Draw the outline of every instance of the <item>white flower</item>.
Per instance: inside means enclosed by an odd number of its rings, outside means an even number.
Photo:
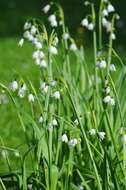
[[[108,94],[103,100],[104,103],[109,104],[111,99],[111,98]]]
[[[32,189],[33,185],[32,184],[28,184],[28,190],[32,190],[33,188]]]
[[[43,123],[43,118],[44,117],[40,116],[38,121],[39,123]]]
[[[89,134],[92,136],[95,136],[96,134],[96,129],[93,128],[89,130]]]
[[[44,53],[42,51],[36,50],[38,51],[33,52],[32,57],[34,59],[42,59],[44,57]]]
[[[14,93],[18,88],[18,82],[16,80],[10,83],[10,88]]]
[[[53,87],[55,87],[57,85],[57,81],[56,80],[52,80],[54,81],[51,81],[50,85]]]
[[[103,16],[102,21],[103,27],[105,27],[107,31],[107,32],[111,32],[112,26],[111,22],[107,21],[108,20],[104,17]]]
[[[78,119],[75,119],[74,123],[75,125],[79,125],[79,123]]]
[[[36,65],[40,65],[41,60],[38,58],[36,60],[35,58],[35,63]]]
[[[100,61],[99,66],[101,68],[106,68],[107,63],[105,62],[107,61],[104,60]]]
[[[98,61],[96,65],[100,68],[102,69],[106,68],[106,67],[107,64],[105,60],[100,60],[102,61]]]
[[[110,71],[116,71],[116,68],[114,64],[110,64],[110,69],[109,67]]]
[[[34,102],[34,98],[35,99],[33,95],[34,94],[29,94],[28,97],[28,101],[30,102]]]
[[[104,17],[102,19],[102,23],[104,27],[107,27],[108,23],[107,19]]]
[[[56,20],[56,16],[53,14],[48,17],[48,21],[49,21],[52,27],[57,27],[58,25],[57,21]]]
[[[29,31],[25,31],[24,36],[24,38],[28,39],[29,41],[33,41],[34,37],[33,36]]]
[[[91,23],[90,24],[89,23],[87,27],[88,29],[88,30],[92,31],[94,29],[94,25],[95,24]]]
[[[61,141],[67,143],[68,142],[68,138],[66,134],[63,134],[61,139],[63,140]]]
[[[69,50],[76,51],[77,49],[77,47],[75,43],[72,43],[69,48],[71,49]]]
[[[116,37],[115,33],[112,33],[111,36],[112,40],[115,40],[116,38]]]
[[[57,91],[55,92],[54,92],[52,96],[56,99],[60,99],[60,93],[61,92]]]
[[[48,91],[49,86],[47,84],[43,90],[46,94]]]
[[[47,93],[49,88],[49,86],[47,84],[43,90],[43,92]]]
[[[125,133],[122,137],[122,140],[125,144],[126,142],[126,135]]]
[[[22,88],[22,90],[26,91],[27,89],[27,87],[25,83],[24,83],[21,88]]]
[[[28,40],[28,38],[30,34],[30,32],[29,31],[25,31],[23,35],[25,39],[26,37]]]
[[[21,41],[18,42],[18,46],[21,47],[22,47],[24,43],[24,39],[23,38],[19,40]]]
[[[111,97],[109,104],[113,106],[115,105],[115,100],[112,98]]]
[[[105,93],[108,94],[110,93],[110,89],[111,90],[109,86],[105,89]]]
[[[55,126],[59,125],[58,124],[57,120],[55,119],[52,120],[52,125]]]
[[[57,45],[59,41],[58,37],[56,36],[54,39],[54,44]]]
[[[88,27],[88,20],[89,19],[85,18],[81,21],[81,25],[85,27]]]
[[[114,106],[112,105],[115,105],[115,101],[111,96],[107,95],[103,100],[104,103]]]
[[[69,38],[69,34],[68,33],[64,33],[62,36],[64,40],[70,39]]]
[[[42,47],[42,43],[40,42],[35,42],[34,44],[37,49],[41,49]]]
[[[72,138],[69,142],[69,145],[73,147],[77,145],[78,143],[78,141],[75,137],[73,140]]]
[[[108,16],[108,12],[107,9],[103,9],[102,14],[104,16]]]
[[[31,23],[27,22],[24,24],[24,30],[27,30],[31,28]]]
[[[37,31],[37,28],[33,25],[32,24],[31,30],[32,31],[30,31],[32,35],[35,35]]]
[[[25,94],[25,91],[24,91],[20,88],[18,92],[18,96],[21,98],[24,98]]]
[[[50,55],[51,54],[57,55],[58,53],[57,49],[55,48],[57,47],[51,46],[49,48]]]
[[[115,11],[115,7],[114,9],[113,5],[109,4],[107,8],[108,12],[110,13]]]
[[[47,66],[47,62],[45,60],[41,60],[40,65],[39,63],[40,67],[46,68]]]
[[[18,94],[18,95],[20,98],[24,98],[24,97],[26,93],[27,88],[26,84],[22,84],[24,85],[19,89]]]
[[[79,187],[79,190],[84,190],[84,188],[81,184]]]
[[[53,14],[48,17],[48,21],[51,22],[55,20],[56,20],[56,16]]]
[[[49,9],[50,10],[51,7],[48,3],[43,9],[43,11],[45,14],[48,13]]]
[[[49,86],[44,82],[42,84],[41,82],[40,88],[43,92],[47,93],[48,91]]]
[[[48,130],[51,131],[52,131],[54,126],[53,127],[52,123],[49,123],[48,126]]]
[[[38,40],[35,36],[32,41],[33,44],[35,44],[39,41]]]
[[[106,27],[107,32],[111,32],[112,28],[112,26],[111,22],[108,21]]]
[[[109,1],[107,0],[103,0],[103,2],[107,3]]]
[[[57,21],[55,20],[51,22],[50,23],[52,27],[57,27],[58,25]]]
[[[106,133],[104,132],[98,132],[98,133],[100,140],[104,140]]]

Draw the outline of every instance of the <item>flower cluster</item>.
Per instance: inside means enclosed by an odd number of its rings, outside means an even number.
[[[93,129],[90,129],[88,133],[90,134],[88,135],[94,136],[99,135],[97,136],[101,139],[99,140],[104,140],[106,133],[102,131],[98,132],[97,133],[96,129],[92,128]]]
[[[51,14],[50,16],[49,14],[48,21],[51,26],[52,27],[56,28],[58,26],[58,22],[55,14]],[[46,14],[50,11],[51,7],[51,6],[52,5],[48,4],[44,6],[46,7],[43,8],[43,12]]]
[[[94,25],[93,22],[89,22],[88,18],[84,18],[81,22],[81,25],[91,31],[94,29]]]
[[[43,51],[39,50],[37,50],[33,52],[32,57],[34,60],[37,66],[38,65],[41,67],[46,68],[47,67],[47,63],[45,59],[45,55],[44,55]]]
[[[69,140],[68,139],[67,135],[65,134],[63,134],[61,138],[62,142],[69,143],[67,144],[71,147],[75,147],[79,142],[79,141],[77,138],[73,138]]]
[[[53,119],[48,125],[48,130],[51,131],[53,130],[53,128],[58,126],[58,123],[56,119]]]
[[[19,84],[17,81],[18,80],[15,80],[11,82],[9,86],[9,89],[13,92],[19,91],[17,92],[19,97],[22,98],[24,98],[28,90],[26,84],[24,83],[20,85]],[[35,98],[33,94],[32,93],[28,93],[28,102],[33,103],[35,100]]]
[[[48,93],[49,87],[56,87],[57,85],[57,81],[54,80],[49,83],[51,84],[49,84],[45,82],[41,82],[40,87],[41,92],[45,94]],[[61,95],[60,91],[56,90],[54,90],[51,95],[51,97],[52,97],[58,100],[59,98],[60,100]]]
[[[110,22],[109,20],[109,16],[111,13],[115,13],[115,9],[113,5],[109,2],[108,1],[104,1],[103,3],[102,14],[102,24],[104,28],[105,28],[107,32],[113,32],[111,34],[112,41],[113,40],[117,39],[116,38],[116,36],[114,32],[111,31],[113,31],[112,24],[111,20]],[[117,20],[119,18],[117,15]]]
[[[104,92],[104,96],[103,101],[105,104],[114,106],[115,105],[115,101],[113,97],[110,95],[111,91],[111,89],[109,85],[108,86],[108,82],[107,81],[105,87]]]
[[[58,21],[57,23],[56,16],[53,14],[49,16],[48,19],[49,22],[52,27],[57,27],[58,25]]]
[[[107,63],[105,59],[99,59],[96,64],[96,66],[100,69],[105,69],[107,67]],[[109,66],[109,70],[112,71],[116,71],[116,68],[114,64],[110,64]]]

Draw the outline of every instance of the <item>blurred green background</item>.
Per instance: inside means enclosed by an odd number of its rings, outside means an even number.
[[[0,0],[0,37],[7,37],[18,36],[22,34],[23,30],[23,25],[27,18],[32,17],[40,18],[42,21],[44,14],[43,16],[42,10],[43,6],[50,2],[51,1],[39,0]],[[84,5],[84,0],[57,0],[57,3],[58,2],[63,6],[65,13],[66,22],[73,34],[76,35],[81,20],[86,14],[85,7],[84,9],[83,3]],[[123,43],[124,46],[124,40],[126,36],[126,26],[125,28],[126,22],[126,13],[125,15],[126,0],[113,0],[112,2],[114,5],[121,18],[119,22],[118,20],[117,26],[118,24],[118,30],[119,38],[117,38],[117,43]],[[97,3],[95,4],[97,5],[99,4],[99,0],[92,0]]]

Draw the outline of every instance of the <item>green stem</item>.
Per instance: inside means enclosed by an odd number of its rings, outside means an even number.
[[[100,4],[99,13],[99,50],[102,50],[102,12],[103,0],[101,0]]]

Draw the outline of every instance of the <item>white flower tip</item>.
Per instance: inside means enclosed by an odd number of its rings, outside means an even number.
[[[75,137],[73,140],[72,138],[69,142],[69,146],[72,146],[73,147],[77,145],[78,143],[78,141]]]
[[[45,14],[48,13],[51,7],[48,3],[43,9],[43,11]]]
[[[69,50],[76,51],[77,49],[77,47],[75,43],[72,43],[69,48],[71,49]]]
[[[10,88],[14,93],[18,88],[18,82],[16,80],[10,83]]]
[[[35,99],[33,94],[29,94],[28,97],[28,101],[30,102],[34,102],[34,98]]]
[[[49,49],[49,53],[52,54],[57,55],[58,53],[57,48],[53,46],[50,46]]]
[[[122,140],[125,144],[126,142],[126,135],[125,133],[122,137]]]
[[[68,138],[66,134],[63,134],[61,139],[63,143],[64,142],[67,143],[68,142]]]
[[[100,140],[104,140],[106,133],[104,132],[98,132],[98,133]]]
[[[57,91],[55,92],[54,92],[52,96],[56,99],[60,99],[60,93],[61,92]]]
[[[23,46],[24,42],[24,38],[20,39],[20,41],[18,42],[18,46],[21,47]]]

